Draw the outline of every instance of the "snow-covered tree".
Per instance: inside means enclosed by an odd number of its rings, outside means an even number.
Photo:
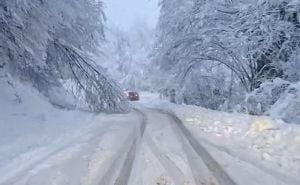
[[[131,27],[128,32],[121,30],[117,27],[111,26],[110,27],[107,33],[107,42],[103,48],[105,55],[105,61],[107,62],[100,64],[106,68],[109,74],[114,77],[114,79],[120,83],[124,90],[150,90],[148,69],[150,64],[149,54],[151,50],[153,42],[153,31],[143,21],[137,20]]]
[[[176,89],[178,101],[190,104],[194,104],[216,109],[228,101],[236,103],[237,97],[242,98],[243,94],[253,91],[261,85],[264,81],[279,77],[286,78],[288,75],[283,68],[289,62],[299,46],[299,2],[281,0],[277,1],[261,0],[234,0],[230,1],[224,0],[202,1],[204,0],[184,1],[175,1],[162,0],[161,5],[161,15],[158,27],[158,33],[154,63],[158,64],[161,70],[167,72],[167,75],[170,79],[169,84],[166,84],[166,88]]]
[[[71,1],[67,0],[56,1],[52,0],[48,1],[42,0],[1,0],[0,5],[0,55],[2,59],[2,63],[12,75],[18,77],[22,80],[31,82],[40,91],[49,98],[52,103],[61,106],[53,97],[54,91],[63,91],[70,95],[75,97],[77,101],[71,104],[85,110],[94,111],[106,111],[111,112],[120,110],[124,107],[120,102],[121,96],[121,92],[113,82],[107,78],[100,67],[93,62],[88,54],[99,52],[99,47],[104,39],[104,14],[102,10],[102,2],[97,0],[75,0]]]

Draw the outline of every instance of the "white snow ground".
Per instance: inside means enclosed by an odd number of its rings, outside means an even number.
[[[148,93],[142,93],[142,106],[149,106],[167,110],[177,115],[185,124],[192,133],[198,140],[203,145],[210,151],[213,156],[226,166],[228,166],[229,173],[241,184],[246,184],[248,178],[251,184],[300,184],[300,124],[288,124],[278,119],[278,120],[267,117],[252,116],[236,113],[228,113],[210,110],[194,106],[180,105],[176,105],[169,103],[165,100],[160,100],[159,95]],[[241,168],[246,170],[243,175]]]
[[[131,185],[197,185],[202,183],[211,184],[231,184],[226,182],[216,183],[221,177],[214,177],[220,169],[210,170],[207,164],[209,158],[205,155],[199,157],[197,149],[176,125],[173,119],[157,109],[165,109],[176,113],[197,140],[230,176],[237,185],[275,185],[279,184],[296,185],[300,184],[300,156],[300,135],[299,126],[285,124],[281,121],[263,117],[254,117],[238,114],[223,113],[190,106],[173,105],[164,100],[160,100],[158,95],[147,93],[141,93],[142,102],[134,103],[142,112],[134,111],[128,114],[110,115],[101,114],[97,115],[76,111],[68,111],[56,109],[49,104],[46,99],[30,86],[0,75],[0,185],[68,185],[94,185],[127,184],[124,179]],[[147,123],[144,134],[140,129],[143,122]],[[144,107],[151,107],[156,109],[149,109]]]
[[[128,136],[134,125],[137,121],[138,117],[132,114],[124,115],[97,115],[76,111],[65,111],[52,107],[42,95],[28,85],[17,82],[13,79],[2,75],[0,79],[0,184],[6,185],[21,184],[39,185],[54,184],[80,184],[82,180],[88,182],[93,178],[94,165],[102,162],[108,163],[112,160],[109,148],[117,149],[123,142],[118,141]],[[82,172],[86,170],[90,170],[89,175]],[[96,143],[93,141],[96,137]],[[98,150],[102,155],[98,154]]]

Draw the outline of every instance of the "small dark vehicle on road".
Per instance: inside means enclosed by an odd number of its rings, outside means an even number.
[[[133,101],[139,101],[140,100],[140,96],[139,96],[138,92],[128,92],[128,98],[127,96],[128,100]]]

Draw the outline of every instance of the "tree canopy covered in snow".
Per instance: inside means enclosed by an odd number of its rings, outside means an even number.
[[[107,41],[102,48],[103,48],[104,58],[105,62],[101,64],[116,81],[120,83],[124,90],[134,91],[141,90],[149,90],[151,89],[149,69],[150,61],[150,57],[149,57],[152,47],[154,39],[153,31],[146,23],[141,20],[137,20],[132,26],[129,31],[125,31],[115,26],[110,26],[106,33]]]
[[[173,102],[196,105],[217,110],[238,111],[253,114],[277,114],[289,110],[281,115],[287,120],[298,119],[295,112],[290,112],[300,106],[300,92],[299,88],[300,74],[300,2],[296,0],[210,0],[160,0],[160,15],[155,35],[143,20],[139,20],[132,28],[125,31],[113,26],[105,26],[105,17],[102,1],[94,0],[55,1],[35,0],[1,0],[0,5],[0,69],[25,82],[29,82],[49,99],[52,104],[60,107],[77,108],[90,111],[105,112],[122,111],[126,106],[122,90],[154,90],[171,97]],[[293,98],[297,98],[292,108],[288,107]],[[108,76],[112,76],[112,81]]]
[[[0,64],[1,68],[5,68],[12,75],[24,81],[30,82],[41,92],[48,97],[53,104],[60,106],[76,107],[86,110],[99,112],[103,111],[110,112],[119,111],[124,107],[121,103],[121,92],[118,88],[106,75],[101,67],[91,60],[91,55],[99,53],[99,48],[105,39],[104,30],[104,26],[105,16],[102,10],[102,2],[98,0],[62,0],[58,1],[52,0],[48,1],[42,0],[1,0],[0,5],[0,53],[1,59]],[[58,96],[73,96],[74,102],[62,102],[57,100]]]
[[[163,75],[160,77],[171,79],[165,83],[164,88],[168,90],[176,89],[176,99],[177,103],[193,104],[215,109],[234,109],[236,104],[240,104],[240,109],[247,109],[242,105],[246,95],[258,90],[263,84],[279,78],[293,83],[299,81],[300,19],[300,2],[296,0],[214,0],[210,1],[200,0],[162,0],[157,39],[154,50],[154,64],[158,65]],[[278,100],[280,96],[276,95]]]

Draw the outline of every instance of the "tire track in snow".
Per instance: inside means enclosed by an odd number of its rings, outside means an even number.
[[[142,138],[144,134],[147,125],[147,118],[145,114],[141,111],[137,109],[133,109],[133,111],[137,113],[140,117],[141,118],[141,122],[139,126],[137,134],[133,134],[134,136],[133,138],[130,136],[129,140],[133,140],[132,141],[128,148],[127,146],[123,147],[118,153],[120,154],[117,158],[117,159],[121,159],[124,155],[125,153],[125,159],[120,169],[119,173],[114,182],[114,185],[127,185],[130,179],[131,174],[133,167],[134,162],[136,157],[138,145],[140,145],[141,138],[140,140],[139,137]],[[113,163],[106,173],[103,177],[102,180],[99,185],[105,185],[110,183],[113,175],[111,174],[118,169],[118,166],[119,160],[117,160],[113,162]],[[127,151],[125,150],[128,149]]]
[[[290,184],[299,185],[300,183],[300,181],[290,176],[288,176],[285,174],[275,171],[272,168],[264,166],[259,163],[254,162],[256,161],[251,161],[251,159],[248,159],[244,157],[239,156],[234,154],[234,152],[227,148],[223,146],[217,145],[204,138],[201,137],[201,141],[206,144],[212,147],[218,151],[220,151],[226,153],[227,155],[232,157],[247,164],[264,172],[265,173],[271,175],[269,176],[279,177],[281,177],[277,180],[285,184]]]
[[[145,128],[146,130],[147,119],[146,115],[141,111],[137,109],[132,109],[139,114],[142,120],[141,124],[139,128],[140,135],[135,136],[135,138],[127,154],[119,175],[115,182],[115,185],[123,185],[128,184],[133,167],[134,162],[136,157],[137,151],[136,151],[138,146],[136,146],[141,144],[140,141],[142,140],[138,140],[138,137],[142,138],[144,136]]]
[[[123,146],[117,151],[115,156],[112,157],[112,162],[109,167],[105,173],[101,178],[101,180],[96,184],[101,185],[107,185],[112,184],[113,181],[117,178],[116,175],[116,170],[117,172],[120,168],[120,162],[121,164],[123,160],[126,160],[125,155],[129,153],[131,151],[129,150],[135,143],[134,144],[135,139],[133,138],[132,140],[132,135],[136,134],[134,133],[136,132],[131,132],[127,138],[126,137],[124,143],[123,141]]]
[[[152,139],[150,135],[146,133],[145,138],[146,136],[146,143],[147,143],[150,150],[155,156],[163,167],[174,181],[175,185],[183,185],[185,181],[184,176],[184,175],[180,169],[176,166],[175,162],[170,159],[167,155],[160,152],[160,149],[153,139]]]
[[[173,119],[173,122],[179,129],[188,142],[192,147],[194,151],[195,151],[205,164],[206,166],[210,171],[216,179],[220,185],[238,185],[234,181],[223,168],[209,153],[197,140],[191,133],[184,125],[180,119],[175,115],[169,112],[161,110],[157,110],[159,112],[166,115],[171,118],[172,121]]]
[[[126,158],[124,162],[119,175],[116,180],[114,184],[117,185],[123,185],[128,184],[132,169],[134,161],[136,156],[137,140],[138,139],[135,139],[132,144],[129,151],[128,152],[126,156]]]
[[[95,131],[89,131],[87,132],[82,134],[63,145],[57,148],[47,152],[43,155],[31,161],[26,165],[17,170],[11,174],[8,174],[5,178],[1,179],[0,177],[0,185],[11,185],[13,184],[20,179],[21,179],[37,167],[47,162],[50,158],[59,154],[67,150],[72,147],[81,140],[87,136],[91,136],[89,135]],[[88,139],[86,140],[90,140],[101,137],[105,132],[103,130],[99,130],[101,131],[97,131],[98,135],[95,135]],[[82,142],[87,139],[84,139]]]
[[[191,176],[187,178],[185,176],[180,169],[178,169],[175,163],[171,165],[169,163],[165,163],[165,161],[160,160],[160,162],[173,180],[175,184],[182,185],[186,182],[191,182],[188,178],[193,178],[195,185],[219,185],[216,179],[209,170],[203,161],[203,160],[195,151],[180,129],[174,122],[174,120],[163,110],[153,109],[149,109],[152,111],[162,116],[166,119],[165,123],[167,123],[174,134],[174,139],[178,141],[181,146],[181,150],[182,154],[186,156],[185,164],[190,170]],[[155,152],[156,157],[160,157],[166,155],[161,153],[161,149],[157,149]],[[154,146],[149,145],[151,149]]]
[[[158,110],[147,109],[147,114],[149,123],[148,124],[149,126],[144,136],[145,140],[146,147],[148,147],[150,152],[152,153],[166,173],[174,185],[183,185],[189,182],[192,177],[188,175],[183,172],[180,166],[184,160],[183,158],[178,159],[173,157],[183,156],[177,154],[182,152],[184,156],[184,152],[182,150],[178,151],[178,148],[174,149],[174,145],[180,146],[180,138],[178,141],[177,135],[172,131],[170,122],[169,117],[162,113],[157,111]],[[172,146],[171,144],[165,136],[172,139]],[[153,134],[156,132],[162,132],[165,134],[157,134]],[[156,136],[165,137],[158,139]],[[174,150],[177,150],[178,153],[174,154]],[[159,140],[164,140],[161,144]],[[188,168],[189,165],[185,166]],[[167,128],[168,130],[163,130]],[[169,133],[164,132],[166,131]]]

